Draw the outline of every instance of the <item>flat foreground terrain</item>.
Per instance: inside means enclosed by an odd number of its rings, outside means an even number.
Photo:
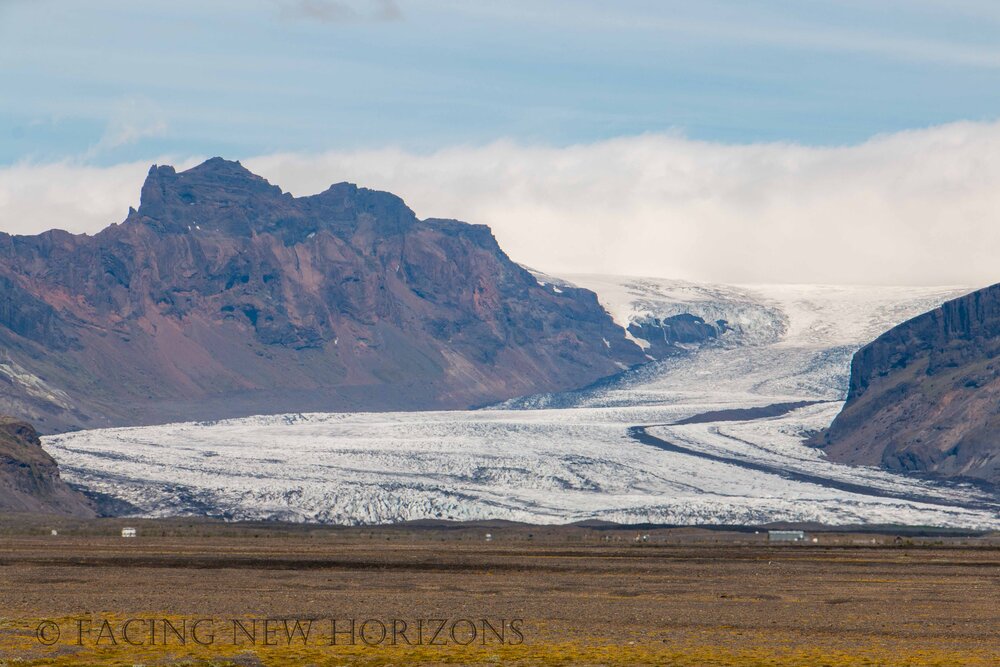
[[[0,534],[0,665],[163,664],[269,665],[414,664],[937,665],[1000,665],[1000,542],[994,537],[934,537],[817,533],[817,543],[769,545],[764,534],[682,529],[632,530],[509,526],[325,529],[139,521],[137,539],[117,537],[123,522],[95,522],[81,528],[59,524],[59,536],[39,524]]]

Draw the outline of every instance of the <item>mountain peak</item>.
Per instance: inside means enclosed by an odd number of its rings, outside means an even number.
[[[201,220],[218,219],[217,213],[221,210],[244,209],[264,209],[283,198],[283,191],[262,177],[254,174],[237,161],[214,157],[192,168],[179,172],[169,165],[152,165],[142,188],[138,216],[165,230],[182,231],[199,224]]]
[[[171,165],[152,165],[147,176],[146,184],[154,183],[162,187],[174,187],[180,189],[208,189],[224,187],[228,189],[246,190],[262,193],[281,194],[280,188],[271,184],[264,178],[255,174],[246,168],[238,161],[231,161],[218,157],[213,157],[192,168],[179,172]]]
[[[257,179],[261,178],[250,171],[238,161],[227,160],[217,156],[208,159],[200,164],[180,173],[189,174],[213,174],[252,178]]]

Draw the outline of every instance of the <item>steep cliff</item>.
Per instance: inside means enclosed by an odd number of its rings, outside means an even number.
[[[56,463],[42,448],[36,430],[29,423],[0,415],[0,512],[20,512],[62,514],[83,517],[92,517],[96,515],[94,509],[85,497],[73,490],[61,480]]]
[[[600,306],[592,291],[543,286],[504,254],[487,227],[440,219],[419,220],[398,196],[341,183],[316,196],[295,198],[235,163],[216,158],[185,172],[154,166],[142,188],[140,208],[94,236],[52,231],[35,236],[0,235],[0,409],[35,420],[43,431],[188,419],[207,419],[278,411],[458,408],[528,393],[578,387],[646,359]]]
[[[948,302],[890,330],[856,353],[852,362],[850,386],[846,404],[829,429],[815,440],[833,459],[854,464],[880,465],[893,470],[923,471],[945,476],[965,476],[1000,484],[1000,351],[1000,285],[994,285]]]

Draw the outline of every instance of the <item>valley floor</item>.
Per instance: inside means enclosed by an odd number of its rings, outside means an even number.
[[[0,551],[0,609],[0,661],[18,659],[18,664],[60,666],[91,664],[337,665],[438,664],[589,665],[994,665],[1000,663],[1000,647],[995,640],[1000,623],[1000,544],[995,537],[900,537],[890,534],[816,532],[818,543],[769,545],[764,535],[690,529],[656,529],[638,534],[635,530],[504,526],[357,528],[279,527],[140,521],[138,539],[112,537],[122,521],[78,526],[58,524],[69,536],[7,535]],[[379,641],[378,623],[368,623],[370,646],[346,633],[335,646],[329,643],[329,619],[382,622],[406,621],[411,643]],[[308,640],[288,639],[281,623],[267,646],[261,634],[233,643],[232,618],[251,628],[254,620],[315,621]],[[412,630],[420,619],[445,619],[459,641],[418,642]],[[506,626],[502,642],[492,633],[463,647],[471,632],[459,618]],[[143,631],[148,620],[182,629],[186,644],[173,635],[151,645]],[[35,633],[44,622],[58,627],[62,635],[49,646],[42,646]],[[132,646],[123,641],[122,626],[131,617],[141,620],[131,628]],[[117,643],[97,639],[104,620]],[[92,630],[77,646],[79,622],[89,623]],[[198,618],[202,644],[193,641],[191,627]]]

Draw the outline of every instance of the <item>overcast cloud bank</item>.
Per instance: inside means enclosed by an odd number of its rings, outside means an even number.
[[[723,282],[788,282],[982,285],[1000,281],[1000,223],[1000,123],[961,123],[876,137],[858,146],[822,148],[780,143],[731,145],[693,141],[679,136],[645,135],[566,147],[527,146],[501,141],[482,146],[459,146],[421,155],[394,149],[258,156],[242,160],[246,166],[296,195],[311,194],[344,180],[400,194],[420,217],[452,217],[489,226],[513,259],[552,273],[588,272],[659,276]],[[66,162],[44,165],[24,164],[0,168],[0,229],[12,233],[34,233],[55,227],[91,233],[124,218],[128,205],[135,205],[148,162],[97,167]],[[198,161],[158,159],[185,167]]]

